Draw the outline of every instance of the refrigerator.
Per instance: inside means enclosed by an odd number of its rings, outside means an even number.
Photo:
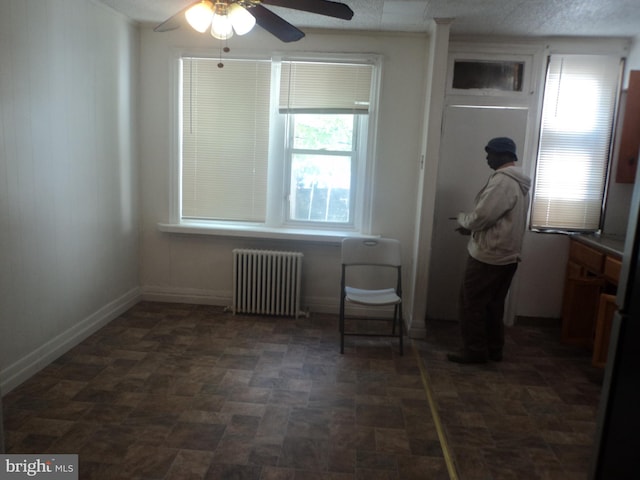
[[[640,479],[640,251],[640,169],[638,169],[631,204],[630,213],[625,242],[623,260],[616,301],[619,309],[613,320],[609,350],[598,413],[595,452],[589,478],[595,480]]]

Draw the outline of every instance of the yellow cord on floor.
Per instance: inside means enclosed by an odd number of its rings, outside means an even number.
[[[419,365],[422,380],[426,393],[430,409],[434,422],[449,475],[450,480],[458,480],[457,473],[449,449],[444,433],[431,388],[428,380],[428,376],[422,360],[414,344],[413,340],[411,340],[413,350]]]

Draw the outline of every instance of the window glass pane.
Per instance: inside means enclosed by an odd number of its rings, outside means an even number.
[[[311,154],[293,154],[291,170],[290,219],[300,221],[335,222],[344,223],[349,222],[351,177],[351,156],[345,156]]]
[[[505,91],[514,91],[518,92],[522,91],[524,62],[502,61],[455,61],[454,65],[453,80],[453,89],[493,89]]]
[[[353,115],[328,115],[298,114],[292,116],[294,132],[293,149],[319,149],[335,151],[352,151],[353,129]]]
[[[547,72],[532,210],[531,224],[533,228],[544,230],[593,231],[600,229],[611,141],[612,126],[619,83],[620,58],[592,55],[565,55],[551,57]]]

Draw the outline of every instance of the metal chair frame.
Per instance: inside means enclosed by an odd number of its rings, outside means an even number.
[[[402,270],[400,250],[400,244],[398,240],[389,238],[369,239],[353,238],[345,238],[342,243],[341,276],[341,286],[339,320],[340,338],[341,336],[340,353],[344,353],[345,336],[382,337],[398,337],[400,355],[403,355],[403,334],[402,289]],[[345,324],[346,316],[345,311],[347,302],[368,307],[388,307],[393,305],[392,329],[390,334],[346,331]],[[364,289],[347,285],[347,275],[350,267],[364,267],[362,266],[377,267],[384,269],[395,269],[397,278],[394,287],[379,289]],[[349,320],[372,320],[368,318],[353,319]],[[376,318],[375,320],[389,320]]]

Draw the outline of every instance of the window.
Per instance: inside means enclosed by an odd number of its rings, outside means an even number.
[[[513,53],[508,53],[487,52],[482,46],[462,45],[453,46],[448,59],[447,76],[447,95],[453,97],[467,97],[472,96],[487,102],[499,101],[503,102],[522,101],[524,105],[529,101],[532,88],[532,77],[535,55],[531,49],[514,47]]]
[[[550,57],[546,80],[531,218],[531,228],[539,230],[596,231],[600,228],[611,147],[612,128],[620,82],[621,60],[617,57],[594,55],[559,55]]]
[[[289,220],[306,222],[330,222],[350,224],[353,218],[352,207],[354,203],[352,196],[353,191],[351,179],[354,175],[353,169],[356,164],[355,133],[358,129],[358,116],[346,114],[291,114],[289,119],[291,152],[291,168],[288,198],[289,202]]]
[[[454,63],[453,80],[453,89],[492,89],[506,91],[522,92],[523,84],[524,62],[514,61],[473,61],[457,60]]]
[[[352,61],[274,60],[225,60],[225,68],[218,68],[216,59],[183,57],[181,61],[180,168],[179,222],[208,222],[262,226],[273,228],[320,228],[338,230],[366,231],[365,214],[369,168],[367,161],[371,100],[376,70],[373,59],[364,59],[360,63]]]

